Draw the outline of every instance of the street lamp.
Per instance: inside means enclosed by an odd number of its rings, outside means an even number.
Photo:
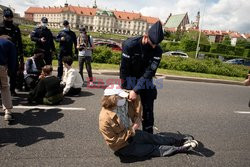
[[[199,57],[198,56],[199,50],[200,52],[200,47],[199,47],[201,35],[202,29],[202,23],[205,11],[206,1],[207,0],[204,0],[204,6],[203,13],[200,20],[201,20],[199,23],[199,33],[197,45],[196,49],[196,53],[195,58]]]

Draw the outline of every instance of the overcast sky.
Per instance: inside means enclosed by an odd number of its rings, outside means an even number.
[[[189,17],[190,21],[195,20],[195,16],[199,10],[201,12],[202,20],[202,29],[221,30],[231,30],[250,33],[250,23],[249,19],[250,1],[248,0],[97,0],[97,4],[98,8],[105,9],[113,9],[130,11],[141,12],[143,15],[157,17],[161,19],[161,21],[165,22],[170,13],[175,14],[179,14],[188,12]],[[22,17],[26,9],[30,6],[46,6],[63,6],[66,0],[0,0],[1,5],[9,6],[15,8],[16,12],[21,14]],[[68,3],[72,5],[89,6],[93,6],[95,0],[68,0]]]

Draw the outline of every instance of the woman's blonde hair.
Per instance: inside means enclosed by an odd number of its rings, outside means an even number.
[[[117,96],[116,95],[113,95],[109,96],[103,96],[102,101],[101,100],[102,107],[104,107],[106,109],[110,109],[111,110],[117,107]]]

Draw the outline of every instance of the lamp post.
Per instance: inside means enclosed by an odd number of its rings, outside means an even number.
[[[205,11],[206,1],[207,0],[204,0],[204,6],[203,13],[201,18],[201,22],[200,20],[198,27],[199,27],[199,33],[197,45],[196,49],[196,53],[195,58],[199,57],[198,56],[199,50],[200,52],[200,47],[199,47],[201,35],[202,29],[202,23]]]

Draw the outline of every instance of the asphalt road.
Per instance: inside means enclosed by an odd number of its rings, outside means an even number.
[[[3,113],[0,114],[0,167],[29,166],[63,166],[67,167],[72,166],[159,166],[181,166],[236,167],[248,167],[250,163],[250,111],[248,105],[250,88],[242,86],[232,85],[163,80],[163,88],[158,90],[158,98],[155,104],[155,124],[160,131],[168,133],[170,135],[180,136],[179,132],[185,134],[190,134],[200,141],[200,146],[197,151],[190,154],[180,154],[170,157],[153,158],[148,160],[124,159],[120,159],[113,154],[111,150],[107,147],[101,135],[98,130],[98,117],[100,109],[100,100],[103,93],[103,89],[99,88],[94,89],[84,88],[82,94],[78,97],[66,98],[62,104],[49,109],[40,107],[51,107],[49,106],[42,106],[38,107],[28,105],[24,99],[25,93],[13,99],[15,107],[14,111],[16,120],[9,125],[3,120]],[[117,78],[112,76],[104,76],[98,75],[97,78],[101,79],[105,82],[108,78]]]

